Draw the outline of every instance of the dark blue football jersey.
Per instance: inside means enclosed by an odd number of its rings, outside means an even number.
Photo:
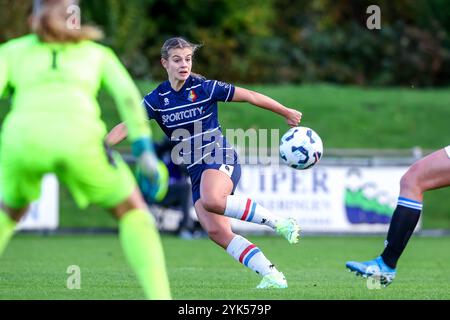
[[[211,152],[212,146],[228,149],[230,148],[222,134],[218,118],[217,102],[222,101],[227,102],[232,100],[235,88],[233,85],[215,80],[208,80],[191,75],[179,91],[175,91],[171,86],[169,81],[163,82],[154,90],[144,97],[143,104],[145,106],[149,119],[155,119],[170,140],[175,141],[183,142],[185,146],[189,145],[189,148],[183,148],[183,157],[187,154],[191,154],[190,163],[198,162],[200,158]]]

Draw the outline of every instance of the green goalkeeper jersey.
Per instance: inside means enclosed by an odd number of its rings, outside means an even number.
[[[30,130],[37,126],[42,130],[48,126],[57,125],[64,125],[71,128],[70,134],[104,138],[106,132],[106,128],[101,118],[100,108],[97,102],[96,97],[100,87],[104,86],[113,97],[119,110],[119,114],[129,129],[129,137],[132,141],[137,138],[150,135],[149,129],[144,110],[141,106],[141,97],[136,87],[128,73],[111,49],[91,41],[84,41],[77,43],[49,43],[41,42],[36,34],[31,34],[10,41],[0,46],[0,97],[9,86],[13,91],[13,96],[11,110],[5,122],[5,126],[19,123],[28,125]]]

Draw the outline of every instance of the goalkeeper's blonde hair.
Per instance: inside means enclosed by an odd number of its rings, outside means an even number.
[[[80,28],[68,28],[68,20],[70,17],[69,7],[74,5],[78,5],[78,0],[34,0],[32,18],[32,31],[38,35],[41,41],[48,42],[79,42],[85,40],[99,40],[103,38],[103,33],[99,28],[92,26],[80,26]]]

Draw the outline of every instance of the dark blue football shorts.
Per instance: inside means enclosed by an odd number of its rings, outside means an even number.
[[[233,185],[232,193],[233,195],[240,179],[241,173],[241,166],[238,159],[237,154],[233,149],[231,155],[224,157],[218,161],[217,160],[213,163],[208,162],[206,158],[204,162],[203,159],[198,163],[194,163],[187,166],[187,169],[191,180],[192,188],[192,196],[194,205],[200,197],[200,189],[201,177],[203,172],[208,169],[213,169],[221,171],[228,175],[232,181]]]

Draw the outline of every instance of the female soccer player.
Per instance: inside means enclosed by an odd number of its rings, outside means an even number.
[[[193,55],[198,47],[182,38],[171,38],[165,42],[161,50],[161,62],[168,75],[168,81],[164,82],[144,98],[143,102],[149,118],[155,120],[170,139],[181,141],[175,148],[185,160],[192,184],[193,201],[199,221],[212,240],[227,251],[231,256],[264,277],[257,288],[287,288],[287,283],[285,278],[254,244],[243,237],[232,232],[229,217],[268,226],[274,229],[291,243],[297,243],[299,234],[299,228],[294,219],[284,219],[270,212],[251,199],[233,194],[239,180],[241,171],[237,156],[222,134],[218,121],[217,106],[218,101],[248,102],[254,105],[271,111],[284,117],[290,126],[297,126],[301,119],[301,113],[296,110],[285,107],[267,96],[215,80],[207,80],[200,76],[191,73]],[[127,126],[120,124],[111,131],[108,138],[112,143],[120,141],[127,135]]]
[[[398,200],[397,206],[393,214],[385,243],[385,248],[381,255],[372,260],[364,262],[358,262],[352,261],[345,263],[348,269],[366,277],[371,276],[379,277],[381,284],[385,286],[389,285],[395,279],[397,263],[407,244],[418,222],[422,209],[423,193],[427,191],[450,186],[450,145],[447,147],[434,152],[413,164],[402,177],[400,183],[400,194]]]
[[[110,209],[119,222],[120,240],[126,257],[149,299],[170,299],[170,291],[160,239],[156,228],[128,167],[119,155],[106,149],[103,141],[107,131],[100,117],[100,110],[95,97],[102,83],[114,97],[122,118],[128,125],[134,153],[144,170],[152,177],[156,176],[156,160],[150,138],[150,132],[144,112],[140,106],[139,92],[126,70],[111,50],[92,41],[101,38],[101,32],[93,27],[72,30],[66,27],[67,8],[77,2],[68,0],[43,0],[34,2],[32,25],[33,33],[10,41],[0,47],[0,97],[6,86],[14,88],[14,97],[11,111],[3,123],[0,147],[0,187],[2,199],[0,206],[0,255],[6,246],[13,233],[17,223],[26,212],[31,202],[39,197],[41,177],[46,173],[54,172],[69,188],[79,206],[83,208],[92,202]]]

